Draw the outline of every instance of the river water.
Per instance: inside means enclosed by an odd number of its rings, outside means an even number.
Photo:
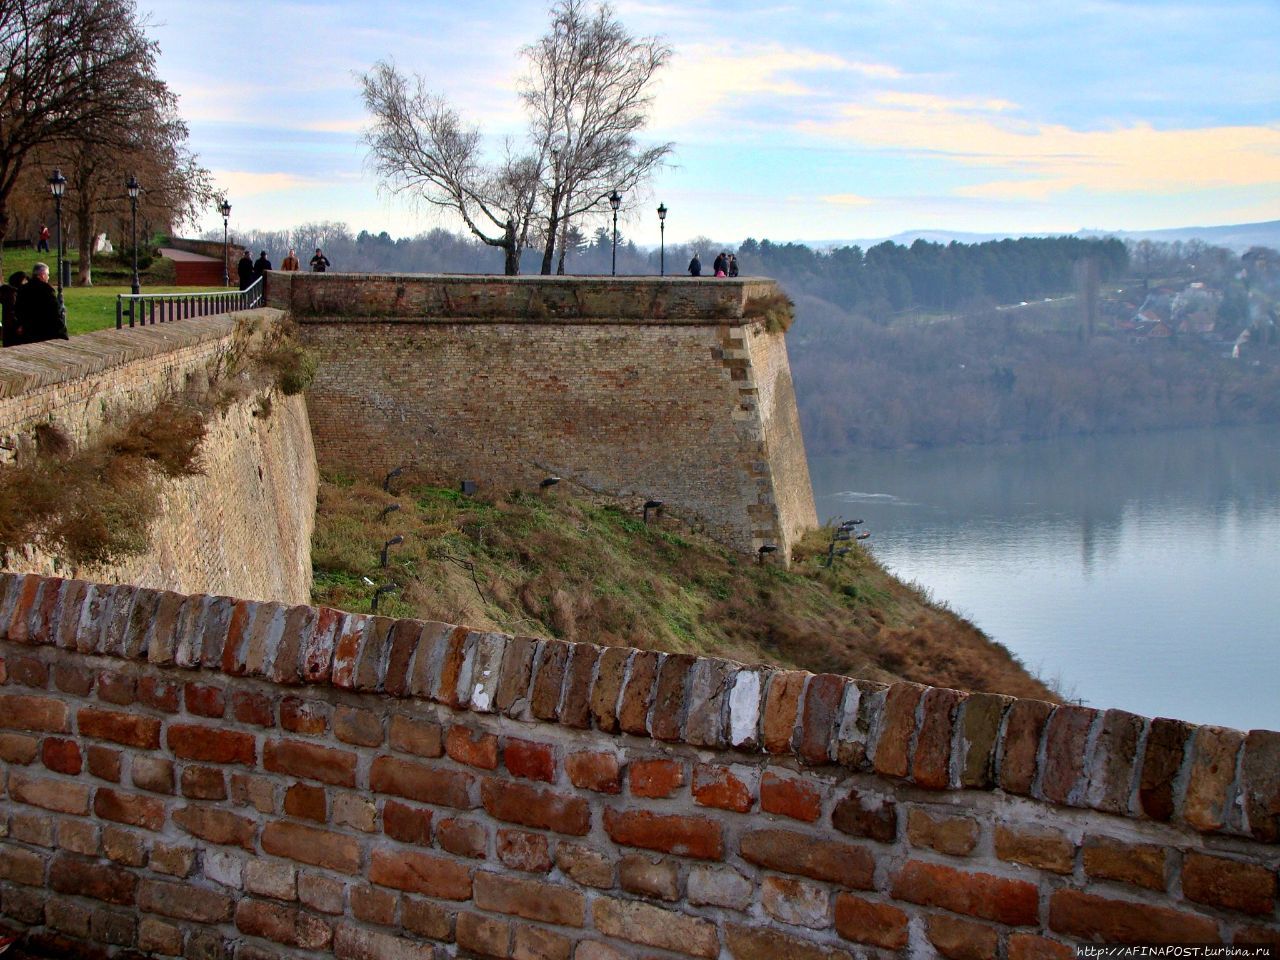
[[[811,470],[819,518],[864,518],[874,554],[902,579],[916,581],[1013,651],[1026,665],[1068,697],[1096,706],[1234,727],[1280,729],[1280,428],[1249,427],[1068,439],[1010,446],[865,453],[845,458],[814,458]]]

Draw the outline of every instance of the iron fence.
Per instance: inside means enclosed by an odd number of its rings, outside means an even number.
[[[206,293],[178,294],[121,294],[117,296],[116,311],[116,327],[121,330],[126,324],[130,327],[214,315],[256,308],[264,304],[264,279],[260,277],[245,290],[231,290]]]

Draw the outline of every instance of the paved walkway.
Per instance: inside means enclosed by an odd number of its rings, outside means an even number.
[[[217,263],[221,263],[220,259],[186,251],[179,250],[172,248],[159,248],[159,253],[163,257],[182,262],[197,262],[208,261]]]

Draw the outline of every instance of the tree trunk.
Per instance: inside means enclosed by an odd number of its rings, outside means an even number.
[[[4,198],[0,198],[0,282],[5,282],[5,275],[3,271],[4,265],[4,252],[3,241],[7,238],[10,223],[10,219],[7,210],[7,204]]]
[[[505,254],[504,261],[505,275],[510,276],[515,276],[519,275],[519,271],[521,252],[512,244],[504,248]]]
[[[92,258],[94,242],[94,222],[92,216],[82,209],[77,216],[77,239],[80,255],[78,277],[78,285],[87,287],[92,285]]]

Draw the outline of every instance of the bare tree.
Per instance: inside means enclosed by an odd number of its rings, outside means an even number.
[[[523,149],[505,141],[500,159],[487,161],[482,131],[466,124],[446,100],[430,92],[421,76],[405,76],[391,63],[379,62],[361,79],[364,102],[374,121],[365,134],[372,164],[390,189],[458,213],[474,237],[505,251],[505,273],[518,274],[522,252],[534,241],[543,244],[542,273],[550,273],[557,245],[564,246],[571,220],[602,209],[613,190],[632,191],[650,176],[671,152],[672,144],[642,147],[637,140],[650,112],[652,80],[670,58],[670,49],[656,38],[632,38],[606,3],[590,9],[584,0],[559,0],[551,9],[551,28],[543,38],[523,51],[530,68],[519,93],[529,115],[528,145]]]
[[[158,51],[154,43],[148,40],[132,0],[0,0],[0,241],[7,235],[9,224],[9,199],[24,169],[37,149],[72,140],[88,131],[105,144],[122,144],[129,119],[137,115],[139,103],[150,91],[136,82],[140,72],[148,73]]]

